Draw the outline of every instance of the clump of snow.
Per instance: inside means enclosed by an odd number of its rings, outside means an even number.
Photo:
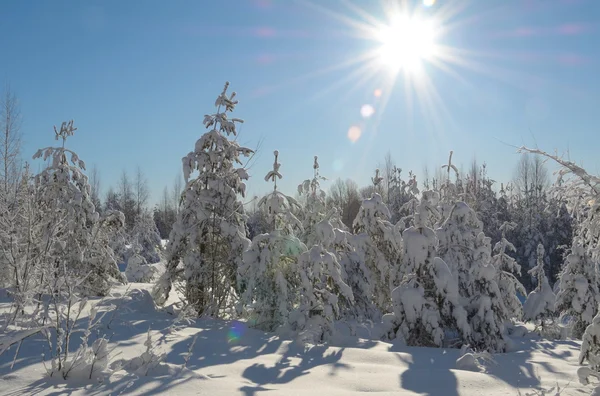
[[[127,261],[127,266],[125,270],[126,277],[129,282],[133,282],[148,283],[153,281],[156,275],[156,270],[154,266],[149,265],[144,257],[137,253],[130,257]]]
[[[537,265],[528,272],[537,279],[538,284],[535,290],[529,294],[523,307],[524,313],[524,320],[534,322],[540,329],[543,334],[547,325],[546,320],[553,318],[556,299],[556,297],[551,287],[545,274],[543,261],[544,251],[543,245],[539,244],[537,250]]]

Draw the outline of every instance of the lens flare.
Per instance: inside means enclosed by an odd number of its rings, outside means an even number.
[[[374,107],[368,104],[366,104],[362,106],[360,112],[362,117],[366,119],[370,118],[375,112],[375,111]]]
[[[426,7],[432,7],[436,2],[436,0],[423,0],[423,5]]]
[[[350,128],[347,134],[348,138],[351,142],[355,142],[361,137],[362,133],[361,128],[355,125],[351,127]]]
[[[383,92],[382,91],[381,89],[376,89],[373,94],[376,98],[380,98],[381,97]]]
[[[229,330],[227,334],[227,339],[228,343],[233,344],[238,343],[245,332],[246,328],[246,327],[243,323],[239,322],[234,322]]]

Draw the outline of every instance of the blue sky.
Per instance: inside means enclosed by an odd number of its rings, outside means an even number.
[[[104,189],[115,184],[123,168],[132,173],[138,164],[148,176],[154,201],[181,170],[181,160],[203,132],[202,115],[213,111],[214,100],[227,79],[240,100],[235,116],[245,119],[239,141],[253,148],[262,140],[261,150],[251,168],[250,194],[260,194],[272,188],[262,180],[272,163],[272,150],[279,149],[284,191],[293,193],[297,184],[312,175],[312,157],[320,156],[321,173],[331,179],[351,177],[364,186],[388,150],[401,168],[421,174],[425,165],[432,169],[446,161],[448,150],[455,150],[455,162],[467,166],[474,157],[487,162],[490,175],[501,182],[510,179],[518,157],[511,145],[537,145],[546,150],[570,151],[571,157],[596,173],[600,168],[597,154],[600,93],[598,66],[600,59],[600,3],[596,0],[438,0],[431,8],[412,1],[412,8],[424,16],[443,20],[438,43],[455,48],[455,62],[442,62],[443,69],[427,63],[423,70],[437,94],[436,100],[408,107],[405,92],[408,80],[401,75],[391,85],[388,70],[372,68],[360,73],[365,63],[350,63],[379,45],[344,20],[366,23],[367,19],[340,0],[306,1],[276,0],[166,1],[162,0],[50,1],[0,1],[0,79],[8,82],[19,97],[23,114],[24,154],[28,159],[38,148],[54,144],[52,126],[72,118],[80,131],[67,143],[89,164],[99,166]],[[348,1],[378,20],[386,18],[381,0]],[[361,125],[362,135],[355,143],[346,138],[351,126]],[[367,103],[375,107],[375,115],[363,120],[359,109]],[[380,88],[386,103],[373,95]]]

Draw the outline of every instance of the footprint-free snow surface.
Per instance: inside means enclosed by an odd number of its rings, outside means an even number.
[[[331,346],[306,346],[265,333],[250,329],[242,322],[199,320],[194,323],[177,323],[173,315],[155,310],[147,292],[151,285],[131,284],[126,295],[124,287],[113,293],[114,297],[105,299],[102,303],[119,305],[118,314],[104,330],[111,339],[113,368],[118,368],[118,362],[125,362],[144,353],[149,326],[157,354],[165,353],[163,361],[146,373],[132,370],[120,369],[101,381],[91,381],[79,378],[65,380],[47,377],[41,354],[47,352],[46,342],[39,337],[25,340],[11,369],[16,350],[14,346],[0,357],[0,395],[152,395],[157,394],[194,395],[348,395],[371,392],[399,395],[515,395],[538,394],[557,385],[565,390],[560,395],[582,395],[591,393],[591,386],[583,387],[577,380],[579,343],[574,341],[549,342],[530,335],[513,339],[512,352],[492,355],[492,361],[479,360],[479,366],[470,356],[457,361],[462,355],[460,350],[407,347],[368,339],[368,333],[375,334],[375,329],[363,329],[357,333],[365,338],[342,335]],[[191,343],[195,336],[196,341],[189,355]],[[555,395],[556,391],[545,394]]]

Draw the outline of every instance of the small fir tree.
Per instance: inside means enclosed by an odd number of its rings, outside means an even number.
[[[227,95],[227,83],[215,103],[217,113],[204,116],[204,124],[208,131],[196,142],[194,150],[182,159],[184,176],[186,183],[176,221],[171,232],[166,254],[167,270],[155,287],[153,293],[157,302],[162,304],[166,301],[173,282],[181,280],[185,281],[185,298],[198,315],[224,316],[234,303],[237,268],[241,263],[242,254],[251,242],[246,238],[245,215],[238,196],[246,194],[244,180],[249,179],[245,169],[235,165],[242,165],[241,158],[251,156],[252,150],[241,146],[228,136],[237,136],[236,124],[243,121],[235,118],[229,119],[227,114],[234,110],[237,103],[235,92]],[[198,177],[191,179],[191,173],[198,170]],[[184,268],[179,268],[181,262]]]

